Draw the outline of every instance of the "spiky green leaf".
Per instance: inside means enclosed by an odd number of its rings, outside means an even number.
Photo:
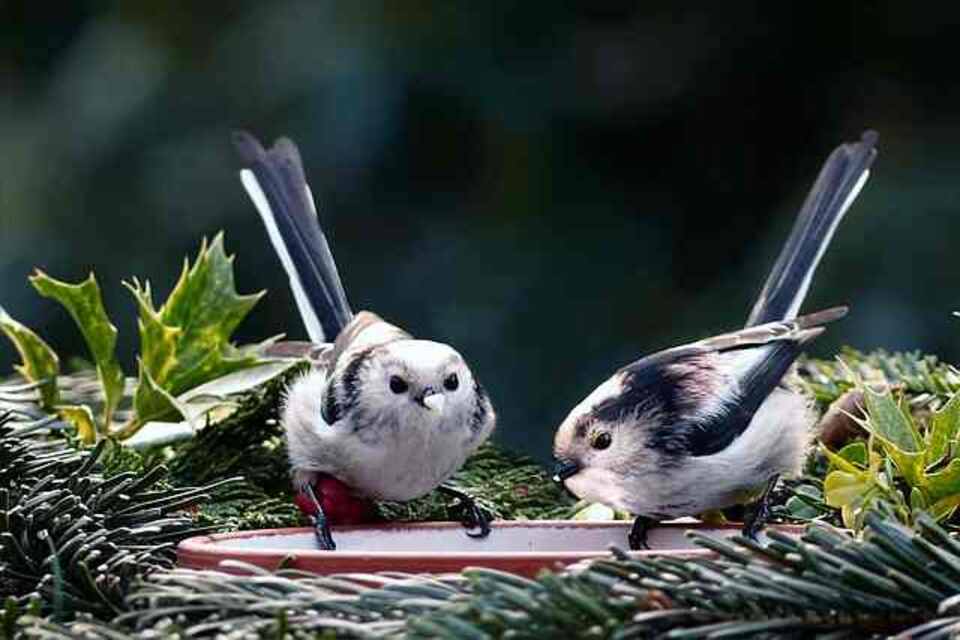
[[[193,265],[186,262],[180,278],[165,303],[158,310],[153,303],[148,282],[142,286],[136,282],[126,285],[133,293],[138,305],[142,363],[156,384],[172,396],[177,396],[199,385],[227,374],[261,364],[265,361],[259,357],[257,347],[237,348],[229,341],[233,332],[263,294],[241,295],[236,292],[233,269],[233,257],[225,254],[222,232],[208,245],[205,240]]]
[[[844,446],[838,453],[840,457],[860,467],[866,467],[868,463],[868,455],[866,443],[860,439]]]
[[[185,411],[174,397],[158,385],[140,361],[138,383],[133,397],[134,414],[129,423],[125,425],[118,435],[121,439],[129,437],[136,433],[142,426],[150,422],[173,422],[183,420],[185,416]]]
[[[932,415],[929,432],[929,443],[927,455],[927,465],[934,465],[940,462],[949,452],[950,444],[957,439],[960,428],[960,392],[953,395],[947,403]]]
[[[95,276],[91,273],[86,280],[78,284],[71,284],[59,281],[38,270],[30,279],[33,286],[41,295],[55,300],[65,307],[76,323],[94,360],[105,398],[102,423],[105,430],[109,428],[113,413],[122,397],[124,385],[124,374],[115,356],[117,329],[110,321],[103,304],[101,294]]]
[[[910,415],[904,411],[894,398],[888,387],[878,392],[865,385],[863,389],[865,402],[870,421],[870,430],[880,437],[890,442],[903,451],[909,453],[915,453],[922,450],[922,441]]]
[[[95,420],[91,409],[85,405],[61,405],[56,408],[57,413],[61,418],[74,426],[77,432],[77,435],[84,444],[95,444],[97,437],[97,432]]]
[[[40,388],[42,407],[49,410],[58,403],[58,391],[56,379],[59,373],[59,358],[50,346],[34,332],[11,317],[4,309],[0,308],[0,328],[13,344],[21,358],[21,364],[15,367],[16,371],[30,382],[44,382]]]
[[[880,443],[903,477],[913,486],[922,486],[924,482],[925,454],[923,442],[910,415],[895,401],[889,389],[878,392],[864,385],[863,389],[868,418],[861,423]]]

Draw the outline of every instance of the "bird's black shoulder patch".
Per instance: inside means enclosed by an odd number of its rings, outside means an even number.
[[[486,420],[487,412],[487,396],[485,390],[477,379],[474,380],[475,403],[470,422],[470,428],[473,433],[479,432]]]
[[[329,385],[324,403],[324,417],[328,424],[332,424],[340,420],[357,405],[361,391],[359,381],[359,375],[361,371],[368,363],[374,348],[369,348],[356,353],[344,367],[339,381],[334,381]]]
[[[694,346],[688,346],[657,353],[621,369],[622,393],[599,403],[591,413],[597,420],[623,423],[643,417],[647,446],[663,455],[664,464],[687,457],[705,456],[720,452],[746,428],[736,402],[724,402],[725,397],[732,394],[732,388],[728,389],[729,382],[719,367],[719,357],[714,351]],[[709,418],[704,415],[706,402],[713,405]]]
[[[333,389],[328,389],[325,396],[322,406],[322,416],[324,420],[328,425],[332,425],[339,421],[343,413],[341,405],[338,401],[335,393]]]

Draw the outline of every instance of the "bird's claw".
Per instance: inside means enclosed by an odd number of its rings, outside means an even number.
[[[336,545],[333,539],[328,520],[312,486],[308,484],[303,490],[312,502],[315,508],[316,515],[310,517],[319,549],[323,551],[332,551],[336,550]]]
[[[317,543],[320,550],[325,551],[336,551],[336,545],[333,539],[326,517],[311,517]]]
[[[759,534],[764,528],[770,516],[770,508],[767,500],[764,498],[748,509],[741,532],[743,536],[752,540],[756,541]]]
[[[473,499],[468,499],[465,503],[461,503],[463,514],[461,521],[464,527],[469,530],[465,533],[470,537],[476,539],[482,539],[487,537],[491,531],[490,523],[492,518],[477,505]],[[480,529],[474,533],[472,529]]]
[[[767,486],[763,493],[757,502],[747,507],[741,534],[745,537],[750,539],[756,541],[759,534],[764,528],[771,515],[771,509],[770,505],[771,495],[779,477],[774,477],[769,481]]]
[[[630,550],[635,551],[650,550],[647,538],[649,528],[654,521],[642,516],[637,516],[628,535],[628,541]]]
[[[478,505],[475,499],[462,491],[444,486],[439,487],[442,492],[458,499],[457,508],[462,511],[461,523],[467,529],[466,536],[476,539],[484,539],[490,534],[492,517]]]

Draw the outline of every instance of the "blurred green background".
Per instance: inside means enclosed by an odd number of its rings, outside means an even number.
[[[225,229],[242,291],[270,290],[238,336],[249,341],[280,332],[304,336],[281,269],[238,182],[228,132],[241,126],[266,139],[287,134],[299,142],[353,306],[372,309],[421,336],[452,342],[472,361],[500,411],[499,441],[547,457],[552,431],[569,409],[617,367],[646,352],[740,326],[821,162],[833,147],[872,126],[882,135],[873,175],[822,264],[806,309],[849,302],[854,312],[816,344],[815,353],[830,356],[841,343],[864,348],[923,349],[960,363],[958,284],[960,89],[953,60],[956,9],[925,13],[905,3],[590,3],[423,1],[393,2],[92,2],[0,4],[0,304],[45,336],[62,354],[83,353],[79,335],[64,312],[25,283],[34,265],[72,281],[95,269],[121,333],[120,353],[130,365],[136,337],[133,302],[119,281],[134,275],[149,278],[163,296],[202,237]],[[1,344],[0,367],[6,372],[14,352]]]

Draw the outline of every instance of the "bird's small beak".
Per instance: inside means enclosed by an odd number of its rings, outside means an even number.
[[[562,483],[567,479],[578,473],[580,470],[580,464],[574,461],[567,459],[560,459],[555,462],[553,480],[558,483]]]
[[[439,393],[428,387],[421,395],[418,399],[421,405],[433,412],[442,413],[445,403],[445,396],[441,393]]]

